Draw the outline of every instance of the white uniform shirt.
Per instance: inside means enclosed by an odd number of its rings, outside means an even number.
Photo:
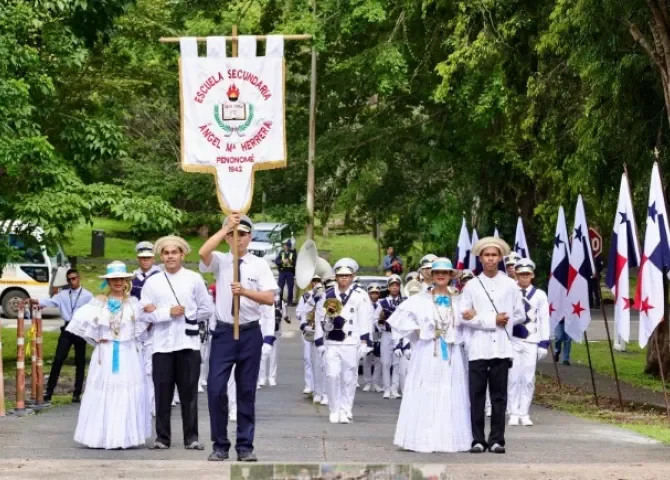
[[[233,297],[231,287],[233,280],[233,266],[234,256],[230,253],[213,252],[209,267],[200,261],[200,271],[204,273],[214,273],[216,280],[216,313],[219,320],[229,324],[233,324],[233,316],[231,312]],[[254,291],[264,292],[269,291],[275,291],[278,287],[271,270],[266,261],[249,253],[239,259],[243,261],[240,266],[240,282],[243,288]],[[240,299],[239,322],[243,324],[255,321],[261,321],[264,314],[263,305],[241,295]],[[272,314],[272,335],[274,335],[274,308],[271,304]]]
[[[139,304],[143,306],[153,304],[156,308],[155,312],[142,314],[143,321],[154,323],[153,332],[153,353],[159,353],[172,352],[187,349],[200,350],[200,335],[186,335],[186,316],[191,320],[208,321],[214,310],[211,298],[207,290],[206,284],[202,276],[196,272],[182,267],[179,271],[173,274],[166,272],[154,275],[147,279],[142,290],[142,298]],[[170,309],[181,304],[185,309],[185,314],[174,318],[170,314]],[[174,295],[170,283],[175,291]]]
[[[528,302],[530,305],[530,317],[535,319],[524,325],[527,329],[530,335],[525,339],[514,339],[536,344],[542,341],[549,341],[550,337],[550,319],[548,298],[544,291],[531,285],[527,289],[527,296],[534,289],[534,293]],[[526,300],[523,300],[523,293],[522,295],[523,307],[525,312],[526,304]],[[522,292],[521,286],[518,291]]]
[[[463,325],[469,360],[476,360],[513,357],[512,336],[513,325],[521,323],[525,320],[525,313],[520,292],[516,283],[504,273],[499,271],[495,277],[490,278],[482,273],[476,278],[468,282],[464,288],[460,304],[461,314],[468,309],[474,309],[477,315],[471,321],[463,320]],[[496,308],[498,313],[508,313],[509,320],[505,328],[496,326]],[[490,301],[486,291],[491,298]],[[495,309],[491,301],[495,304]]]
[[[372,338],[371,332],[371,327],[373,319],[373,310],[372,305],[366,292],[352,285],[345,293],[350,296],[340,315],[345,321],[343,329],[345,333],[345,339],[342,341],[336,341],[326,340],[322,326],[322,322],[326,321],[326,314],[324,305],[328,295],[323,295],[317,305],[316,311],[315,332],[315,343],[317,347],[323,345],[353,345],[358,346],[364,341]],[[338,287],[330,287],[333,288],[338,299],[341,299]]]

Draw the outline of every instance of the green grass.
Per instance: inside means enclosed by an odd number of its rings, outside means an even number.
[[[636,386],[647,388],[654,391],[662,392],[663,388],[660,380],[643,372],[646,364],[646,349],[640,349],[638,345],[631,343],[627,345],[627,352],[615,352],[614,356],[617,368],[618,375],[621,381]],[[605,375],[614,376],[609,348],[606,342],[591,342],[589,343],[594,371]],[[588,359],[585,345],[573,342],[571,356],[572,361],[588,366]]]
[[[573,386],[563,385],[559,388],[553,377],[537,375],[534,402],[547,407],[567,412],[573,415],[625,428],[655,439],[670,445],[670,428],[665,410],[650,406],[629,404],[625,406],[622,412],[617,400],[599,396],[600,407],[596,407],[592,394]]]

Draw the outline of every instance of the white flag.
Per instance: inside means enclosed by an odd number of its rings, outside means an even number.
[[[552,333],[560,321],[566,316],[568,276],[569,268],[569,240],[563,206],[559,207],[555,234],[551,265],[551,274],[548,285],[548,297],[550,313],[551,330]]]

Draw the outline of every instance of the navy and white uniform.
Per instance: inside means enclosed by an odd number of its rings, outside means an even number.
[[[409,342],[403,343],[394,341],[390,325],[385,321],[378,324],[378,328],[381,332],[380,349],[384,398],[400,398],[399,394],[400,380],[399,376],[400,370],[400,360],[404,351],[402,347],[409,348]],[[384,313],[385,319],[390,318],[398,306],[403,302],[404,298],[400,296],[394,297],[388,296],[380,301],[380,305]]]
[[[377,321],[381,315],[382,309],[381,300],[375,303],[372,303],[373,313],[372,317],[373,321],[371,328],[372,335],[371,340],[372,351],[366,355],[363,361],[363,372],[365,384],[363,391],[369,391],[373,389],[378,392],[382,390],[381,384],[382,370],[380,355],[380,343],[382,331]]]

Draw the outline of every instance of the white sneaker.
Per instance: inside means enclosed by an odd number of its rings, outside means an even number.
[[[326,406],[330,403],[329,402],[327,395],[323,395],[321,399],[321,400],[320,404]]]
[[[340,415],[337,413],[331,413],[329,417],[329,420],[331,424],[335,424],[340,423]]]
[[[353,420],[353,414],[352,410],[348,409],[346,409],[345,412],[346,415],[349,420]]]
[[[519,417],[515,415],[511,415],[509,418],[508,426],[518,426],[519,424]]]
[[[520,419],[522,427],[523,426],[533,426],[533,422],[531,421],[530,417],[526,415],[527,416],[522,416]]]
[[[374,392],[379,393],[380,393],[384,391],[384,389],[378,385],[374,385],[373,388]]]
[[[391,398],[398,399],[396,398],[401,398],[401,394],[396,390],[392,390],[391,393]]]
[[[261,385],[259,383],[257,386],[257,390],[260,390],[261,389]]]
[[[313,403],[316,404],[321,402],[322,397],[320,395],[316,394],[313,397]]]
[[[271,386],[275,386],[277,385],[276,380],[272,379],[269,379],[268,381],[268,385]]]
[[[383,396],[384,399],[389,399],[391,394],[389,390],[385,390]]]
[[[312,389],[308,386],[305,386],[305,387],[302,393],[306,395],[313,393]]]
[[[258,381],[258,385],[261,386],[261,387],[266,385],[266,379],[261,379]]]
[[[363,392],[369,392],[371,390],[371,386],[370,384],[366,384],[363,389]]]
[[[341,412],[339,415],[339,423],[348,424],[350,423],[350,419],[348,417],[346,412]]]
[[[198,393],[203,393],[205,391],[201,383],[199,383],[198,386]]]
[[[237,410],[231,410],[229,413],[229,421],[232,422],[236,422],[237,420]]]
[[[171,404],[172,407],[175,407],[177,404],[175,400],[173,399],[172,403]]]
[[[492,409],[489,407],[488,406],[485,410],[485,413],[486,417],[491,417],[492,413]]]

